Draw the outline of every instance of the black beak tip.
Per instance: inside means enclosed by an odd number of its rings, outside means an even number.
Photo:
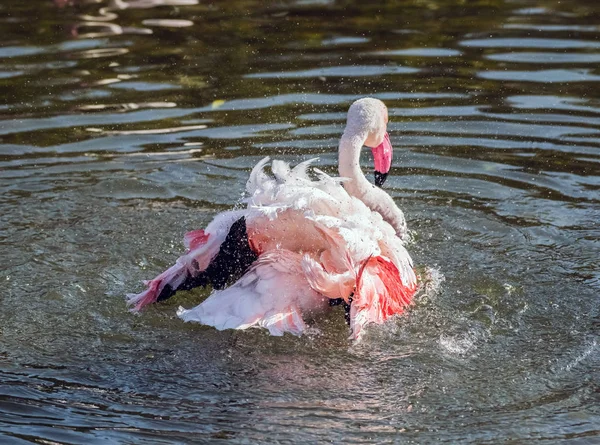
[[[381,173],[377,171],[374,172],[375,180],[375,185],[378,187],[382,187],[386,180],[388,175],[388,173]]]

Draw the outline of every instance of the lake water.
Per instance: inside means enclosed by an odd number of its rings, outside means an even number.
[[[4,0],[0,6],[0,94],[0,265],[0,444],[374,443],[600,443],[600,7],[597,0],[408,0],[400,2],[205,0],[22,1]],[[224,332],[179,321],[175,308],[195,305],[206,293],[181,294],[136,316],[128,313],[123,295],[143,289],[140,280],[154,277],[181,253],[184,232],[205,226],[216,213],[239,203],[250,168],[265,155],[296,162],[319,155],[321,168],[335,174],[337,145],[349,103],[366,94],[386,101],[396,158],[386,188],[406,214],[414,239],[408,248],[425,283],[410,312],[370,331],[361,345],[350,345],[341,307],[318,322],[323,336],[273,338],[260,331]],[[371,177],[370,155],[364,153],[363,164]]]

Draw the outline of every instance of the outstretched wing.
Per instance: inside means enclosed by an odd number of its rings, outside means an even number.
[[[302,315],[308,311],[323,309],[327,306],[327,298],[312,290],[307,281],[301,266],[301,255],[291,251],[279,250],[263,254],[235,284],[223,290],[213,292],[204,302],[192,309],[187,310],[180,308],[177,315],[186,322],[193,321],[212,326],[219,330],[230,329],[246,329],[252,327],[262,327],[268,329],[271,335],[281,336],[285,331],[299,336],[306,328]]]
[[[169,298],[178,290],[187,290],[210,283],[217,288],[222,288],[231,276],[240,276],[256,258],[248,245],[244,215],[244,211],[231,211],[220,214],[209,224],[205,230],[196,230],[185,235],[184,242],[188,250],[185,254],[178,258],[175,264],[152,280],[145,282],[147,289],[139,294],[128,294],[127,303],[133,306],[132,311],[138,311],[146,305]]]

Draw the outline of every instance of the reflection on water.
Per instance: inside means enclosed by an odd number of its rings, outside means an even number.
[[[596,442],[600,436],[599,387],[600,124],[598,6],[589,0],[477,1],[440,0],[387,3],[312,1],[263,2],[175,0],[51,1],[6,1],[2,3],[0,63],[0,233],[3,289],[0,295],[0,443],[179,443],[202,442],[264,443],[332,441],[346,443],[401,442],[494,443],[523,440]],[[260,332],[217,332],[207,327],[185,325],[173,316],[178,305],[190,306],[204,295],[185,293],[136,317],[126,311],[123,296],[172,262],[182,252],[181,236],[239,201],[250,168],[266,154],[294,162],[318,155],[322,169],[335,172],[337,143],[349,103],[363,94],[381,98],[389,107],[396,162],[385,185],[406,213],[415,241],[409,246],[425,285],[410,314],[370,331],[363,345],[348,346],[343,318],[337,311],[317,322],[324,335],[306,338],[271,338]]]

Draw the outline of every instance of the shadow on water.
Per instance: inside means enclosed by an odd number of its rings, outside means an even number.
[[[600,192],[600,39],[600,11],[595,1],[440,0],[392,2],[139,0],[4,2],[0,5],[3,42],[0,53],[0,233],[3,288],[0,294],[0,443],[282,443],[327,441],[347,443],[493,443],[516,441],[595,443],[600,435],[599,388]],[[175,316],[176,306],[194,306],[203,294],[184,293],[135,317],[126,311],[123,296],[169,265],[182,252],[181,234],[205,225],[215,213],[238,203],[250,168],[266,154],[294,162],[318,155],[322,169],[335,173],[337,143],[349,103],[364,94],[382,98],[389,107],[396,160],[386,186],[407,215],[414,239],[408,247],[425,285],[408,315],[369,330],[364,343],[350,346],[339,310],[318,321],[322,336],[271,338],[261,331],[225,332],[182,323]]]

